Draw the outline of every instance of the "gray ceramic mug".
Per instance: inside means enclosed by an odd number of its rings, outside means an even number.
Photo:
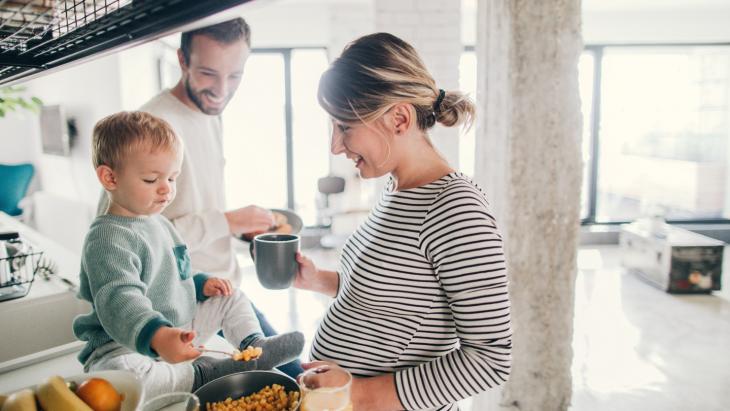
[[[291,286],[298,270],[298,264],[296,260],[296,255],[299,250],[300,244],[300,238],[298,235],[286,234],[262,234],[257,236],[253,240],[253,255],[257,276],[261,285],[268,289],[285,289]]]

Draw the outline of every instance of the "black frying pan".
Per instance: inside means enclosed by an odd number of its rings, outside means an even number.
[[[234,400],[257,392],[264,388],[273,384],[278,384],[284,387],[286,392],[293,391],[300,392],[300,400],[302,394],[299,386],[295,380],[277,371],[248,371],[228,375],[217,379],[206,384],[199,388],[194,394],[198,396],[202,410],[206,410],[206,404],[225,400],[230,397]]]

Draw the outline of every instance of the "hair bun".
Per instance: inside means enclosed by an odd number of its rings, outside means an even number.
[[[475,108],[474,104],[469,97],[458,91],[448,91],[443,93],[445,98],[440,103],[438,112],[434,109],[435,121],[447,127],[450,127],[463,124],[469,128],[472,124],[475,114]]]

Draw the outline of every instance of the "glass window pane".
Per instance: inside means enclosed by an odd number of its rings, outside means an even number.
[[[233,208],[253,204],[269,207],[286,207],[287,200],[285,118],[284,61],[282,54],[255,53],[251,54],[246,64],[244,77],[238,90],[223,114],[226,191],[228,208]]]
[[[466,51],[461,54],[459,69],[460,74],[459,81],[461,91],[468,94],[475,103],[476,101],[477,64],[476,53],[473,51]],[[459,168],[464,174],[474,177],[475,149],[475,133],[476,125],[473,125],[468,132],[460,136],[459,147]]]
[[[293,144],[295,207],[302,218],[305,225],[314,225],[316,221],[316,210],[317,180],[329,174],[329,124],[327,115],[317,102],[316,95],[320,77],[328,65],[327,55],[324,49],[315,50],[295,50],[292,54]]]
[[[592,152],[591,129],[592,125],[593,97],[594,65],[594,56],[592,52],[587,51],[582,54],[579,63],[579,84],[583,122],[582,146],[583,174],[581,196],[581,209],[580,213],[581,219],[587,218],[589,213],[589,201],[590,173]]]
[[[602,96],[597,215],[599,221],[630,221],[653,209],[663,209],[667,219],[679,220],[724,218],[728,216],[726,196],[728,180],[727,175],[728,123],[730,84],[730,47],[607,48],[604,55],[602,82]]]

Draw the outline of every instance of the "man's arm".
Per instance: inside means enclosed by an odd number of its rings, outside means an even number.
[[[162,214],[170,220],[191,252],[193,252],[206,247],[213,242],[221,238],[231,235],[231,231],[224,212],[217,210],[208,210],[198,213],[191,213],[173,217],[164,211]]]

